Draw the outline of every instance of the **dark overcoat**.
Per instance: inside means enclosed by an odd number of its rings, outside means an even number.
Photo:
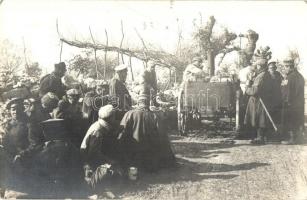
[[[244,123],[256,128],[266,128],[270,126],[270,122],[266,113],[265,112],[264,108],[261,104],[260,102],[260,98],[261,98],[266,107],[269,112],[273,104],[272,96],[273,94],[273,82],[270,75],[268,71],[264,70],[264,71],[259,72],[257,76],[256,76],[252,85],[252,86],[247,87],[246,92],[246,94],[250,96],[248,102],[245,116]]]
[[[286,121],[287,127],[291,130],[295,130],[304,125],[304,88],[305,82],[304,77],[296,70],[294,70],[288,74],[287,79],[287,84],[285,87],[285,101],[287,106],[286,111],[286,118],[285,123]]]
[[[40,96],[42,96],[49,92],[51,92],[55,93],[58,97],[59,99],[63,97],[64,94],[65,96],[65,87],[61,81],[61,77],[56,76],[54,73],[52,73],[43,77],[40,81]]]

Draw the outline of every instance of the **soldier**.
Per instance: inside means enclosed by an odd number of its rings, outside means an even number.
[[[133,166],[141,169],[142,170],[151,172],[159,170],[161,168],[170,166],[175,163],[175,158],[171,149],[168,137],[162,128],[160,119],[155,113],[149,110],[149,95],[145,93],[138,96],[138,106],[136,109],[128,111],[124,116],[120,124],[122,130],[119,136],[120,145],[122,150],[123,162],[126,167]]]
[[[250,96],[248,102],[244,122],[245,125],[250,125],[257,130],[257,138],[251,141],[252,144],[265,144],[266,131],[270,127],[270,123],[267,115],[261,101],[261,99],[269,111],[272,104],[272,95],[273,93],[272,80],[268,71],[267,70],[267,66],[268,58],[266,55],[267,49],[256,59],[255,63],[257,70],[257,74],[252,84],[249,82],[247,83],[246,94]]]
[[[82,109],[83,116],[88,119],[90,124],[94,123],[98,118],[98,111],[102,106],[107,104],[108,102],[108,95],[109,93],[108,88],[108,84],[104,81],[101,81],[97,82],[94,90],[86,93],[84,99]]]
[[[79,104],[80,92],[76,89],[71,89],[66,92],[66,96],[61,100],[59,101],[58,106],[54,111],[54,117],[60,119],[64,119],[70,136],[71,142],[77,146],[75,147],[79,147],[83,138],[86,126],[83,119],[80,102]]]
[[[65,87],[62,82],[61,79],[65,74],[66,72],[66,66],[64,62],[59,62],[61,63],[55,64],[54,69],[54,70],[52,73],[45,76],[40,80],[40,95],[41,97],[47,93],[50,92],[52,92],[56,94],[58,98],[62,98],[63,95],[65,95]]]
[[[149,86],[151,92],[150,92],[152,104],[155,106],[157,106],[159,105],[156,100],[157,90],[157,81],[155,69],[156,63],[152,61],[149,61],[146,68],[141,76],[141,80],[140,84],[145,84]]]
[[[43,131],[40,123],[43,121],[47,120],[52,118],[51,112],[57,107],[59,100],[57,96],[53,93],[49,92],[42,97],[40,102],[34,102],[33,108],[29,114],[29,120],[28,124],[29,132],[29,140],[31,148],[38,150],[39,150],[45,141],[43,134]]]
[[[113,106],[117,109],[116,114],[116,120],[120,121],[123,116],[127,111],[131,109],[132,103],[131,97],[125,85],[125,83],[127,76],[127,66],[123,64],[120,65],[114,68],[116,73],[110,83],[110,87],[109,94],[112,101]]]
[[[289,138],[289,140],[282,143],[289,144],[295,144],[298,140],[299,132],[304,126],[304,89],[305,81],[303,76],[299,73],[295,67],[294,61],[292,58],[288,58],[283,61],[287,75],[286,81],[285,92],[285,105],[286,109],[285,120],[287,130],[287,135]]]
[[[272,99],[273,97],[272,104],[273,102],[272,108],[270,112],[274,122],[279,124],[281,120],[282,101],[281,84],[281,83],[283,79],[282,75],[277,71],[276,61],[271,61],[268,65],[268,70],[270,74],[273,81],[273,92]]]
[[[112,105],[107,105],[99,108],[99,118],[88,130],[82,142],[81,147],[81,153],[83,158],[84,164],[85,180],[93,189],[97,189],[97,186],[104,183],[104,184],[112,178],[120,177],[124,174],[121,169],[117,163],[118,156],[116,151],[117,149],[117,136],[114,131],[115,111]]]
[[[201,57],[194,57],[191,64],[188,65],[183,73],[183,81],[195,81],[197,77],[203,75],[204,73],[204,72],[201,67],[202,67],[202,61],[203,61]]]

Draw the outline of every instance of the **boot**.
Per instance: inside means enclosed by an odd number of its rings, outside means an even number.
[[[295,136],[293,132],[294,131],[290,131],[290,136],[289,140],[285,141],[282,141],[282,144],[289,145],[294,145],[295,143]]]
[[[264,129],[262,128],[258,128],[257,133],[257,138],[251,141],[251,144],[258,145],[265,145]]]

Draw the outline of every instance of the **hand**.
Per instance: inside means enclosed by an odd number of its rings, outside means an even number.
[[[19,162],[21,158],[21,156],[19,154],[15,156],[13,162],[14,163]]]

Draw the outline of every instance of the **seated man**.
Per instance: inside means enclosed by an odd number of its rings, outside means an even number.
[[[137,109],[131,110],[126,113],[123,118],[120,124],[122,128],[122,130],[119,136],[119,140],[122,150],[121,154],[125,160],[123,162],[126,167],[133,166],[145,171],[153,172],[159,170],[160,168],[169,166],[174,164],[175,158],[172,151],[170,147],[170,143],[167,135],[165,134],[161,125],[162,125],[157,115],[153,112],[149,110],[149,95],[141,94],[138,98],[138,105]]]
[[[61,100],[59,101],[58,106],[54,111],[54,117],[58,119],[64,119],[65,121],[66,126],[70,135],[70,139],[73,144],[77,147],[79,147],[81,143],[84,136],[84,134],[86,130],[86,124],[84,119],[83,121],[83,117],[81,109],[81,105],[78,101],[80,97],[80,92],[76,89],[71,89],[66,92],[66,96]]]
[[[191,64],[188,65],[183,73],[183,82],[190,81],[196,81],[196,78],[204,74],[204,71],[202,69],[202,61],[203,61],[201,57],[194,57]]]
[[[10,110],[11,119],[6,122],[4,130],[4,135],[2,141],[3,145],[3,149],[8,159],[9,165],[14,169],[19,170],[21,166],[24,167],[27,165],[26,163],[28,156],[29,145],[28,134],[28,130],[26,120],[26,115],[24,114],[23,99],[18,99],[16,98],[11,100],[7,103],[6,108]],[[16,162],[21,161],[23,162]]]
[[[98,114],[99,116],[98,120],[93,124],[91,126],[87,132],[82,142],[81,147],[81,153],[83,158],[85,174],[85,179],[88,184],[94,189],[95,189],[97,185],[106,184],[106,180],[110,180],[110,178],[118,177],[122,176],[122,171],[116,163],[117,157],[117,138],[114,132],[113,126],[115,122],[115,110],[112,105],[108,105],[101,107]]]

